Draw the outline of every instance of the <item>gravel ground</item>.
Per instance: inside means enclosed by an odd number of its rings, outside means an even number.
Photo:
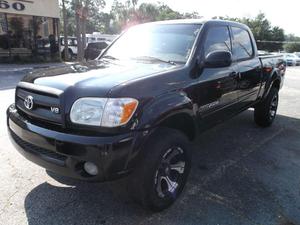
[[[249,110],[201,135],[195,143],[192,172],[184,192],[175,204],[169,209],[161,213],[153,214],[142,209],[128,198],[124,189],[124,181],[94,184],[81,182],[57,176],[46,171],[23,158],[11,145],[7,135],[5,111],[7,107],[14,99],[14,85],[23,75],[24,71],[12,71],[9,75],[9,82],[6,78],[7,72],[0,72],[0,128],[0,193],[0,225],[20,225],[27,224],[31,225],[106,224],[164,224],[223,224],[234,224],[295,225],[300,224],[300,68],[293,67],[288,69],[284,86],[280,94],[280,102],[277,119],[271,128],[263,129],[256,126],[253,121],[253,112]]]

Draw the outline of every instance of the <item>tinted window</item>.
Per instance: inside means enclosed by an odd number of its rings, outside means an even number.
[[[250,58],[253,54],[253,50],[251,40],[248,32],[247,31],[236,27],[232,27],[233,39],[233,55],[235,60]]]
[[[204,48],[205,56],[211,52],[219,50],[222,51],[231,51],[231,47],[229,31],[227,27],[223,26],[225,27],[214,27],[209,29],[204,46]]]
[[[102,43],[98,43],[98,48],[99,48],[103,49],[107,47],[109,45],[105,42],[100,42]]]
[[[70,45],[75,46],[77,46],[77,39],[70,39]]]
[[[107,43],[103,42],[96,42],[94,43],[89,43],[88,46],[90,48],[103,49],[107,47],[109,45]]]

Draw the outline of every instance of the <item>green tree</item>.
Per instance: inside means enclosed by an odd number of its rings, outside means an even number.
[[[111,27],[111,23],[113,20],[113,16],[109,13],[101,12],[97,12],[91,11],[90,17],[89,18],[87,22],[86,28],[86,32],[88,33],[99,32],[107,34],[115,34],[115,32],[112,26]]]
[[[187,13],[182,13],[175,11],[165,4],[161,3],[143,3],[136,7],[137,1],[131,0],[124,3],[117,1],[119,0],[114,0],[111,11],[111,14],[114,22],[113,23],[114,30],[120,32],[130,26],[141,23],[156,21],[169,20],[190,18],[202,18],[197,12]]]
[[[157,20],[159,21],[164,20],[168,20],[181,19],[183,18],[182,14],[181,14],[178,12],[173,10],[168,6],[165,4],[159,4],[158,9],[160,13],[159,14],[156,19]]]
[[[259,13],[254,19],[248,18],[241,18],[223,17],[219,17],[219,19],[223,19],[228,20],[239,22],[248,25],[251,30],[256,40],[258,49],[270,51],[275,51],[282,50],[283,48],[283,43],[285,40],[284,30],[283,29],[276,26],[274,27],[271,26],[271,22],[267,19],[264,13]]]
[[[276,26],[272,28],[271,33],[271,41],[274,41],[274,43],[270,43],[270,45],[268,47],[270,51],[274,51],[283,50],[283,41],[285,41],[285,39],[284,30],[281,28],[277,26]]]
[[[285,36],[285,40],[287,41],[294,42],[300,42],[300,37],[296,36],[293,34],[289,34]]]
[[[94,31],[112,34],[120,33],[123,30],[133,25],[146,22],[166,20],[181,19],[201,18],[198,12],[186,13],[181,13],[174,10],[164,3],[142,3],[138,6],[138,0],[128,0],[124,1],[114,0],[111,9],[110,13],[101,12],[101,10],[105,4],[105,0],[63,0],[65,1],[69,1],[65,8],[66,8],[67,24],[67,30],[70,35],[74,35],[75,33],[80,37],[78,44],[85,47],[85,33],[93,33]],[[249,26],[253,33],[259,49],[270,51],[275,51],[282,50],[285,39],[293,41],[298,38],[296,36],[290,35],[285,36],[284,31],[282,28],[275,26],[273,27],[270,22],[263,13],[259,13],[255,18],[248,18],[220,17],[214,17],[214,19],[224,19],[243,23]],[[76,13],[80,9],[84,9],[88,16],[79,17]],[[76,27],[80,28],[76,33]]]
[[[200,19],[203,17],[197,12],[193,12],[191,13],[184,13],[182,17],[184,19]]]
[[[116,34],[129,27],[136,24],[154,21],[190,18],[202,18],[197,12],[187,13],[180,13],[175,11],[165,4],[159,3],[143,3],[138,6],[138,0],[128,0],[124,2],[116,0],[114,0],[110,12],[106,13],[99,11],[103,6],[104,0],[64,0],[66,3],[64,9],[67,19],[67,33],[70,35],[76,35],[76,27],[81,27],[80,30],[84,29],[87,33],[91,33],[95,31],[111,34]],[[88,9],[88,18],[83,26],[82,22],[75,12],[87,5],[87,1],[90,6]],[[95,4],[97,3],[98,5],[100,1],[100,7]],[[63,18],[63,13],[61,13],[61,14]]]
[[[157,5],[148,3],[142,3],[139,7],[138,11],[139,19],[141,23],[153,21],[156,21],[160,13],[158,8]]]
[[[269,21],[265,16],[265,14],[261,13],[260,13],[252,20],[253,19],[243,18],[241,21],[241,22],[246,24],[249,26],[257,40],[270,40],[271,36],[271,25]]]
[[[291,53],[296,52],[300,52],[300,43],[286,43],[284,46],[284,50],[287,52]]]
[[[105,0],[75,0],[74,2],[75,16],[76,28],[77,46],[78,50],[77,57],[78,61],[82,61],[83,59],[84,53],[84,49],[86,45],[86,32],[87,22],[92,10],[96,10],[99,12],[100,9],[104,8],[105,4]]]

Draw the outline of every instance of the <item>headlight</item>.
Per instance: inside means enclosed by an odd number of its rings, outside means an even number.
[[[137,100],[130,98],[109,98],[111,99],[103,98],[80,98],[73,104],[70,115],[70,118],[73,123],[87,125],[109,127],[115,127],[120,126],[126,124],[130,120],[136,109],[138,104]]]
[[[88,125],[100,126],[102,116],[107,99],[95,98],[80,98],[73,104],[70,115],[70,118],[73,123]]]

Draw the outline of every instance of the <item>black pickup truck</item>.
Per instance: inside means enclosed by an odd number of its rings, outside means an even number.
[[[94,61],[84,64],[79,64],[40,71],[26,75],[16,88],[15,103],[7,109],[7,125],[11,139],[20,153],[33,162],[49,170],[62,175],[89,181],[105,181],[119,178],[130,174],[128,183],[134,198],[148,208],[158,211],[166,208],[172,204],[183,190],[191,167],[192,142],[200,132],[249,108],[254,108],[254,120],[259,126],[266,127],[273,123],[278,105],[278,93],[283,84],[285,68],[281,57],[271,56],[259,57],[255,41],[251,32],[247,26],[234,22],[214,20],[207,21],[191,20],[179,20],[175,21],[149,23],[130,28],[116,40]]]

